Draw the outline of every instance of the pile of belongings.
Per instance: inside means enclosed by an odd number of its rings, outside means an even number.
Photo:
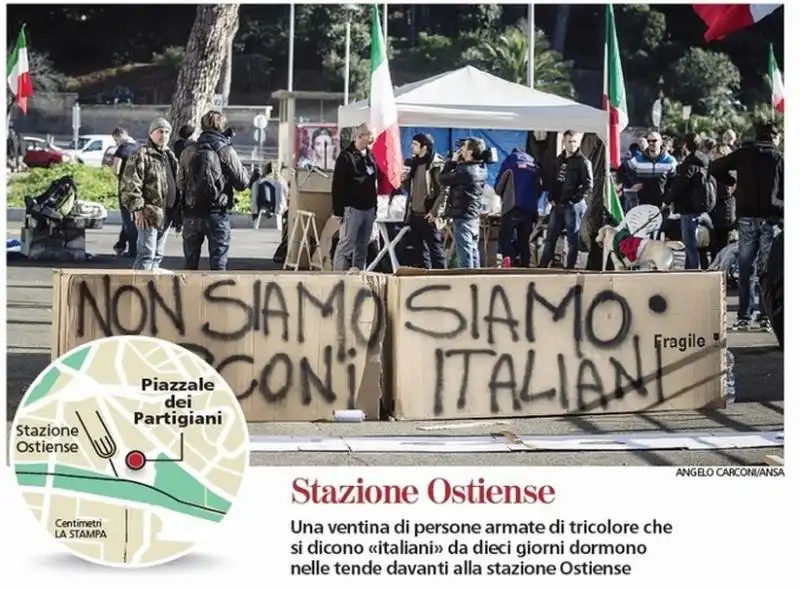
[[[25,196],[26,216],[33,219],[37,226],[43,225],[51,227],[67,224],[75,228],[90,229],[100,229],[108,215],[107,210],[101,204],[88,201],[79,200],[77,187],[72,176],[67,175],[53,181],[45,191],[37,197]]]

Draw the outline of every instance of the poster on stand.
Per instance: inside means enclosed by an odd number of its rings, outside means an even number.
[[[340,150],[338,129],[336,124],[316,123],[296,124],[296,142],[295,151],[297,155],[296,168],[316,167],[328,171],[333,170],[335,162]]]

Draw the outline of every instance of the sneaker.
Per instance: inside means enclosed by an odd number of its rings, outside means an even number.
[[[741,319],[737,319],[731,327],[731,331],[739,331],[748,330],[750,326],[750,321],[747,319],[743,319],[739,318]]]
[[[771,324],[768,318],[762,314],[758,314],[754,320],[752,324],[752,330],[758,331],[771,332],[772,328]]]

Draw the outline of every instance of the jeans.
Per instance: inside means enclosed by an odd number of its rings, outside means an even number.
[[[739,305],[736,317],[740,320],[749,320],[752,314],[752,297],[755,293],[751,291],[760,288],[756,281],[755,288],[751,288],[751,280],[761,269],[765,268],[773,242],[775,225],[770,220],[759,218],[747,217],[739,219],[738,224],[739,256],[739,278],[738,282],[739,294]],[[765,315],[762,297],[759,295],[759,311]]]
[[[568,252],[564,268],[573,270],[577,261],[581,221],[587,209],[587,203],[583,200],[577,203],[557,204],[551,211],[541,260],[539,264],[540,269],[548,267],[553,260],[557,241],[562,231],[566,231],[566,237]]]
[[[453,220],[453,236],[458,262],[460,268],[480,268],[480,253],[479,249],[480,227],[480,218],[466,219],[461,219],[457,218]]]
[[[530,239],[537,214],[519,208],[515,208],[502,216],[499,235],[500,249],[503,257],[510,257],[512,267],[530,267],[531,259]]]
[[[155,270],[159,269],[162,262],[167,235],[172,224],[171,220],[165,220],[163,227],[159,228],[153,227],[149,227],[142,229],[138,229],[137,234],[136,256],[133,264],[132,269],[137,270]]]
[[[424,215],[412,212],[408,220],[410,230],[407,234],[409,242],[413,244],[414,248],[415,259],[409,261],[409,266],[430,269],[446,269],[446,258],[442,234],[437,228],[435,224],[427,221]]]
[[[228,213],[211,213],[206,217],[185,217],[182,231],[184,258],[184,270],[198,270],[203,244],[206,238],[208,239],[209,268],[213,271],[226,271],[228,261],[231,235],[231,227]]]
[[[680,218],[681,230],[681,239],[685,247],[686,255],[686,260],[685,269],[690,270],[695,270],[700,268],[700,253],[697,238],[698,219],[696,215],[692,214],[682,214]]]
[[[334,256],[333,263],[333,271],[345,271],[350,268],[365,269],[367,261],[368,248],[376,216],[376,209],[362,210],[349,207],[345,207],[343,219],[339,231],[339,239]]]
[[[133,221],[132,215],[123,205],[119,198],[119,208],[122,225],[118,241],[114,248],[123,251],[127,250],[128,255],[136,258],[137,246],[137,235],[138,231]]]

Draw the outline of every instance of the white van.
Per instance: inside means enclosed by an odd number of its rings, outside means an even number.
[[[72,158],[73,160],[91,167],[101,167],[105,153],[112,147],[116,145],[111,135],[82,135],[78,137],[77,147],[73,139],[66,151]]]

